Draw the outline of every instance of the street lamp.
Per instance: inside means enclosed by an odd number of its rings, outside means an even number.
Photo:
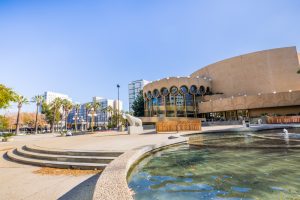
[[[117,128],[119,128],[119,90],[120,86],[121,85],[117,84],[118,94],[118,99],[117,103],[118,107],[117,112]]]

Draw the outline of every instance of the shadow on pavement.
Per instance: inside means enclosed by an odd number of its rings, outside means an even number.
[[[59,200],[92,200],[96,184],[100,176],[100,174],[97,174],[95,175],[80,183],[80,184],[73,188],[58,199]]]

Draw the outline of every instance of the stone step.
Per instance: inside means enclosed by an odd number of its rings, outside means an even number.
[[[91,163],[71,162],[54,161],[35,159],[31,158],[23,157],[15,153],[16,152],[16,148],[15,150],[11,150],[7,152],[7,155],[11,160],[25,164],[33,165],[37,166],[48,167],[61,168],[80,169],[90,170],[99,169],[104,169],[107,165],[108,164],[98,163]]]
[[[79,156],[61,155],[47,154],[39,153],[28,151],[24,148],[19,148],[15,151],[15,155],[16,154],[23,157],[36,159],[52,161],[72,162],[76,162],[95,163],[100,163],[107,164],[109,163],[117,157],[108,157],[88,156]]]
[[[36,146],[34,145],[26,145],[24,148],[24,150],[37,153],[47,154],[60,155],[79,156],[89,156],[108,157],[117,157],[124,153],[123,152],[117,151],[97,151],[79,150],[72,150],[58,149],[54,149]]]

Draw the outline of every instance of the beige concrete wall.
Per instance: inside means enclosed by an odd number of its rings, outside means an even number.
[[[272,107],[291,106],[295,106],[300,105],[300,89],[299,91],[287,92],[278,93],[274,94],[269,94],[241,96],[232,98],[231,97],[227,98],[220,99],[212,101],[209,101],[198,104],[198,109],[200,113],[219,112],[224,111],[237,110],[250,109],[265,108]]]
[[[193,73],[190,77],[203,76],[207,76],[212,78],[212,88],[213,92],[223,92],[227,97],[232,96],[236,96],[240,94],[254,95],[260,93],[272,93],[273,91],[280,92],[286,92],[289,90],[300,90],[300,76],[296,73],[299,67],[298,55],[295,47],[287,47],[256,52],[235,57],[209,65]]]
[[[275,115],[283,115],[293,114],[298,115],[300,112],[300,107],[299,105],[297,106],[292,106],[282,107],[264,108],[254,109],[249,111],[249,115],[252,117],[256,117],[261,116],[261,115],[266,113],[270,116]]]

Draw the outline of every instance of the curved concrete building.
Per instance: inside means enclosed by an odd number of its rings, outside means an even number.
[[[161,117],[195,117],[218,120],[236,120],[247,117],[259,117],[263,115],[296,115],[300,113],[300,76],[297,72],[300,68],[299,64],[300,56],[297,52],[296,47],[287,47],[256,52],[238,56],[215,63],[202,68],[187,77],[170,77],[157,81],[152,82],[144,86],[143,90],[145,102],[145,116],[154,118]]]

